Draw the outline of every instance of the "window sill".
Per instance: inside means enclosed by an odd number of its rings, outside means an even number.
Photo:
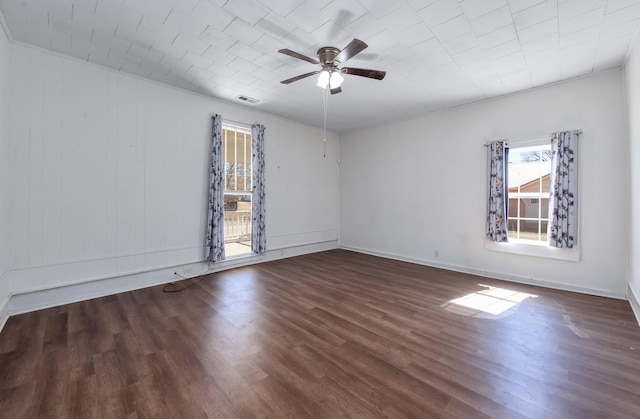
[[[485,240],[485,249],[492,251],[544,258],[574,262],[580,262],[580,250],[577,246],[571,249],[563,248],[555,248],[544,245],[524,243],[522,242],[514,242],[498,243]]]

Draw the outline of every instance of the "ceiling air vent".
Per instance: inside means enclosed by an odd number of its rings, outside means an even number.
[[[243,101],[253,104],[254,104],[261,102],[257,99],[242,95],[241,95],[237,97],[237,98]]]

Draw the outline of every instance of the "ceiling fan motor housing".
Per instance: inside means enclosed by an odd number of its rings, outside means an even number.
[[[322,47],[317,51],[317,55],[320,62],[323,68],[327,67],[332,67],[334,68],[338,66],[339,62],[335,61],[336,56],[340,53],[340,49],[333,47]]]

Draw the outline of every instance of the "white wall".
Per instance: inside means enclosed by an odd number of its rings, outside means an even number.
[[[172,267],[202,261],[204,254],[211,116],[216,112],[233,121],[265,124],[267,246],[273,258],[286,252],[273,253],[278,249],[309,245],[337,246],[337,136],[327,137],[327,158],[322,158],[322,131],[240,106],[235,106],[17,44],[11,46],[11,131],[13,185],[11,275],[12,292],[18,294]],[[155,281],[168,282],[172,277],[173,269],[159,272]],[[90,297],[92,291],[85,288],[75,299]],[[149,284],[133,282],[129,289]]]
[[[9,103],[9,65],[10,45],[2,27],[0,25],[0,330],[6,320],[6,310],[10,294],[10,288],[8,275],[10,267],[10,253],[11,239],[10,232],[11,174],[10,168],[11,158],[11,152],[9,140],[9,119],[8,115]]]
[[[507,279],[624,298],[626,290],[627,219],[626,208],[626,146],[622,71],[611,71],[586,78],[429,115],[416,119],[340,136],[340,246],[347,248]],[[580,214],[581,231],[580,237],[581,261],[573,262],[518,255],[486,250],[484,244],[487,179],[485,142],[489,140],[534,138],[569,129],[583,129],[579,150]]]
[[[640,307],[638,303],[640,299],[640,183],[640,41],[637,41],[631,53],[625,68],[626,101],[627,109],[628,132],[630,147],[630,220],[629,263],[629,280],[630,300],[640,323]]]

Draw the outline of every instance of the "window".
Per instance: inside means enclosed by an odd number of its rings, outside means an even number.
[[[578,213],[578,189],[577,152],[579,131],[566,131],[553,134],[552,139],[526,140],[526,145],[516,143],[509,147],[505,147],[502,160],[500,156],[503,142],[490,143],[488,183],[489,188],[485,248],[490,250],[571,261],[580,261],[580,249],[576,239],[579,235]],[[554,178],[557,183],[558,192],[553,197],[551,183]],[[552,205],[556,205],[551,220],[549,214]]]
[[[225,186],[224,191],[224,232],[225,252],[227,256],[239,255],[251,252],[252,188],[252,141],[250,128],[235,126],[222,123],[222,144],[224,159]]]
[[[547,244],[547,226],[548,222],[551,161],[551,148],[550,144],[525,147],[510,148],[509,152],[507,181],[508,185],[508,237],[510,241],[520,241],[532,244]]]

